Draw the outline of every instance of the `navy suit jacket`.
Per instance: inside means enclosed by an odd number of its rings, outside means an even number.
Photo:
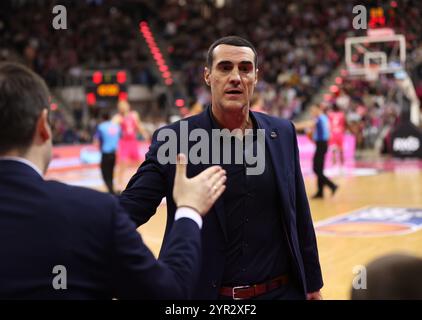
[[[0,299],[109,299],[113,298],[136,299],[179,299],[190,298],[199,273],[201,243],[200,230],[194,220],[182,218],[175,223],[162,252],[161,259],[157,261],[142,240],[129,216],[123,211],[115,197],[84,188],[70,186],[54,181],[46,181],[30,166],[16,161],[0,160]],[[56,265],[66,267],[67,289],[55,291],[53,284],[55,277],[64,275],[63,269],[53,270]],[[56,277],[56,282],[64,284]]]
[[[299,161],[299,156],[295,128],[291,122],[256,112],[253,112],[259,128],[265,130],[265,145],[269,151],[276,175],[279,195],[282,205],[281,213],[285,222],[289,247],[296,267],[295,271],[305,292],[313,292],[319,290],[323,285],[315,234]],[[167,201],[167,224],[163,244],[169,242],[169,232],[173,224],[176,207],[172,198],[173,179],[175,172],[175,165],[163,165],[158,162],[157,156],[158,148],[166,142],[157,141],[157,134],[162,128],[154,133],[152,143],[144,161],[120,197],[120,202],[138,225],[145,223],[155,213],[156,208],[164,196]],[[205,216],[202,234],[203,256],[200,279],[194,295],[195,299],[217,299],[224,267],[227,236],[224,207],[222,197],[219,198],[209,213]],[[200,114],[184,119],[187,123],[189,133],[196,128],[205,129],[211,138],[212,123],[208,109]],[[195,165],[188,163],[187,172],[189,176],[195,176],[212,164],[199,164]],[[163,128],[174,130],[179,137],[180,131],[179,121]],[[190,147],[196,142],[188,142]]]

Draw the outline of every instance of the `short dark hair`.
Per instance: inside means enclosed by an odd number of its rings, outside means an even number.
[[[251,48],[254,53],[255,56],[254,63],[256,69],[258,60],[257,56],[257,52],[255,48],[252,44],[252,43],[245,39],[241,37],[237,36],[227,36],[217,40],[213,43],[211,45],[208,50],[207,57],[207,61],[206,61],[208,68],[211,68],[213,63],[213,52],[215,48],[216,47],[221,44],[223,44],[242,47],[247,47]]]
[[[101,115],[101,119],[104,121],[106,121],[110,120],[110,112],[108,111],[104,111]]]
[[[43,109],[49,109],[49,91],[45,82],[36,74],[25,66],[15,63],[5,62],[0,64],[0,154],[3,154],[15,148],[23,152],[30,146],[35,130],[37,121]]]
[[[412,300],[418,300],[422,299],[422,258],[417,256],[400,253],[393,253],[379,257],[372,261],[366,266],[367,286],[365,290],[359,289],[352,287],[351,292],[351,296],[352,300]]]
[[[337,105],[338,104],[334,102],[332,106],[332,110],[336,112],[339,111],[340,111],[340,107]]]

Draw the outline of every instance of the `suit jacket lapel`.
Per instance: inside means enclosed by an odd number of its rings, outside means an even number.
[[[198,122],[192,123],[192,129],[199,128],[206,130],[209,135],[209,150],[211,150],[212,142],[212,125],[209,113],[210,111],[211,113],[210,106],[208,106],[205,111],[200,114],[198,118]],[[213,207],[215,211],[218,221],[223,232],[226,242],[228,238],[226,227],[226,220],[224,208],[223,197],[221,196],[215,203]],[[201,163],[196,165],[194,171],[194,176],[213,165],[212,163],[206,164]],[[211,151],[210,154],[211,157]]]
[[[265,140],[272,162],[274,170],[276,177],[276,182],[279,190],[278,190],[281,198],[281,202],[286,219],[290,218],[289,217],[289,201],[287,177],[286,170],[287,167],[286,158],[284,155],[284,150],[282,142],[282,138],[279,133],[277,128],[267,126],[261,122],[260,122],[258,117],[256,117],[257,122],[260,129],[265,129]]]

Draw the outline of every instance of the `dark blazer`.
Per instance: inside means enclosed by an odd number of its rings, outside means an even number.
[[[296,267],[295,270],[305,293],[319,290],[323,284],[318,255],[316,239],[300,166],[298,149],[295,128],[291,122],[253,111],[259,129],[265,129],[265,144],[269,151],[276,175],[278,190],[282,205],[282,211],[289,242],[289,246]],[[161,129],[154,134],[150,148],[146,155],[146,159],[132,178],[127,187],[120,197],[120,202],[130,215],[137,225],[145,223],[154,213],[162,198],[166,197],[168,209],[167,225],[164,237],[164,244],[168,242],[169,232],[173,224],[176,207],[172,198],[172,191],[175,166],[170,164],[164,165],[160,164],[157,159],[157,150],[164,142],[157,141],[157,134]],[[223,201],[221,196],[213,206],[212,211],[205,217],[202,233],[203,257],[199,283],[193,298],[202,299],[212,299],[217,298],[224,267],[227,234]],[[200,114],[186,119],[189,132],[196,128],[202,128],[209,132],[211,137],[212,125],[209,108]],[[187,168],[188,176],[195,176],[211,164],[203,164],[193,165],[189,163]],[[178,121],[164,128],[173,130],[179,135],[180,127]],[[189,147],[196,143],[191,141]]]
[[[201,242],[200,231],[196,223],[191,219],[183,218],[174,223],[172,231],[167,235],[160,261],[156,260],[150,250],[145,246],[132,221],[113,196],[83,188],[70,186],[54,181],[46,181],[30,166],[16,161],[0,160],[0,299],[109,299],[113,298],[142,299],[181,299],[190,298],[199,273]],[[58,265],[66,267],[67,289],[55,290],[52,285],[55,277],[64,275],[63,269],[53,270]]]

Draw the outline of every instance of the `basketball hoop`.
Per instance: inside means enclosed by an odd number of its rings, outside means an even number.
[[[372,82],[378,80],[380,71],[380,66],[376,64],[371,64],[365,68],[365,76],[366,80]]]
[[[393,29],[376,29],[369,31],[369,36],[363,37],[348,37],[345,41],[345,58],[347,70],[351,76],[364,76],[368,81],[372,81],[378,79],[380,73],[391,74],[404,69],[406,58],[406,41],[404,35],[395,34]],[[373,68],[372,65],[377,65],[377,68]]]

